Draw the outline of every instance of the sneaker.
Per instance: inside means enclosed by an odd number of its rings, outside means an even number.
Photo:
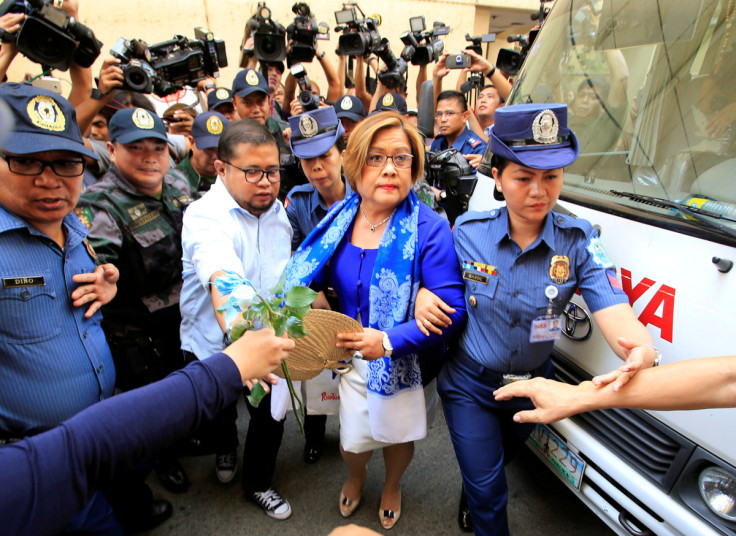
[[[267,515],[278,520],[284,520],[290,517],[292,513],[292,510],[289,503],[279,495],[279,493],[272,489],[261,492],[255,492],[251,495],[251,499],[262,508]]]
[[[236,451],[224,454],[216,454],[216,473],[219,481],[224,484],[231,482],[234,478],[237,467],[237,462]]]

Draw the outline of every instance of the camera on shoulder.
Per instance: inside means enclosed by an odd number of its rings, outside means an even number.
[[[195,87],[199,81],[209,77],[219,77],[219,68],[228,66],[224,41],[216,38],[210,31],[200,27],[194,29],[196,39],[190,40],[178,34],[171,40],[149,46],[143,40],[119,38],[111,50],[111,54],[120,60],[125,82],[121,88],[142,93],[153,93],[161,97],[171,94],[187,86]]]
[[[32,61],[40,64],[46,69],[68,70],[72,62],[86,68],[91,66],[99,55],[103,44],[97,40],[91,29],[79,22],[62,10],[52,5],[51,0],[5,0],[0,6],[0,16],[10,13],[22,13],[26,15],[19,31],[14,34],[3,33],[3,41],[16,43],[18,50]]]

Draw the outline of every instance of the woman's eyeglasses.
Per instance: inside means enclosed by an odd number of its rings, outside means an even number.
[[[393,164],[396,168],[408,168],[412,166],[413,155],[405,153],[401,153],[391,156],[378,153],[369,153],[366,158],[366,164],[371,167],[383,167],[389,158],[391,159]]]

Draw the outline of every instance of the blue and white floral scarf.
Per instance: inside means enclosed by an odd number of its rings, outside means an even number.
[[[415,298],[419,287],[419,259],[417,230],[420,201],[411,190],[407,199],[398,206],[391,217],[381,238],[370,286],[370,310],[369,326],[382,331],[413,320]],[[399,443],[422,438],[426,435],[426,417],[421,375],[418,356],[414,353],[397,358],[385,357],[368,362],[367,393],[371,433],[376,440],[389,443]],[[359,209],[361,198],[355,193],[336,205],[308,236],[294,254],[285,269],[285,286],[286,290],[296,285],[308,285],[327,263],[350,227]]]

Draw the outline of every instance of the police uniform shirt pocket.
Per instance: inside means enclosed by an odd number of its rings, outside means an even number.
[[[0,292],[0,313],[2,317],[0,324],[0,337],[9,342],[24,344],[40,342],[57,336],[61,331],[61,319],[56,293],[49,285],[50,272],[35,273],[32,274],[24,275],[11,274],[8,278],[3,274]]]
[[[465,300],[468,312],[473,311],[486,315],[490,314],[497,289],[499,283],[497,275],[479,272],[474,270],[463,269],[462,275],[464,280],[465,290]]]

